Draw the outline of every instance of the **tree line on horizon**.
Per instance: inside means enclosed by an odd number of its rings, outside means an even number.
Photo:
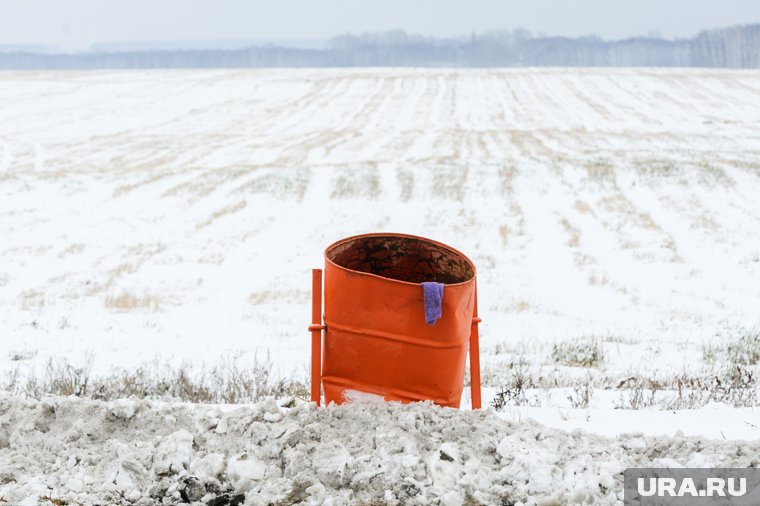
[[[456,38],[438,38],[412,35],[400,30],[356,35],[343,35],[332,38],[324,49],[299,49],[271,45],[229,50],[166,50],[45,54],[26,52],[0,52],[0,69],[95,69],[320,67],[369,67],[388,66],[413,67],[610,66],[760,68],[760,23],[703,31],[691,38],[668,40],[655,35],[608,41],[594,35],[578,38],[535,36],[525,29],[497,31]]]

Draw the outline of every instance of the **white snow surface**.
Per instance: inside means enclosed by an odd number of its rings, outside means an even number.
[[[390,403],[317,407],[306,402],[284,410],[272,400],[244,407],[170,404],[134,400],[129,411],[121,404],[60,397],[31,402],[0,393],[0,497],[13,504],[34,504],[45,497],[77,504],[171,504],[234,500],[249,505],[332,504],[445,505],[480,504],[622,504],[622,471],[628,467],[743,467],[760,465],[760,441],[718,441],[686,436],[648,436],[635,432],[612,439],[578,430],[569,432],[548,428],[530,419],[520,423],[507,422],[490,411],[455,410],[424,403],[409,405]],[[276,422],[268,421],[266,414],[278,414]]]
[[[760,71],[678,69],[519,69],[497,70],[401,69],[60,72],[3,72],[0,81],[0,368],[39,364],[52,355],[81,360],[91,350],[95,373],[159,358],[177,363],[211,361],[220,356],[270,355],[281,374],[303,374],[308,363],[310,268],[323,266],[323,249],[341,237],[375,231],[407,232],[443,241],[471,256],[478,268],[484,356],[493,355],[497,346],[539,348],[584,335],[607,336],[632,345],[609,357],[608,368],[652,373],[700,368],[701,345],[737,326],[760,325]],[[21,364],[9,360],[17,352],[35,357]],[[485,363],[496,371],[503,365],[488,358]]]
[[[245,500],[257,505],[258,497],[300,497],[309,503],[352,501],[363,493],[389,503],[429,499],[455,505],[469,494],[491,504],[503,495],[548,504],[613,501],[617,473],[630,464],[648,464],[665,455],[681,464],[747,464],[742,447],[755,450],[760,433],[759,409],[712,403],[699,409],[629,408],[635,391],[619,384],[659,384],[658,399],[676,396],[675,383],[716,378],[733,366],[719,350],[748,329],[760,329],[760,71],[685,69],[303,69],[295,70],[0,72],[0,376],[30,377],[44,373],[46,360],[64,358],[97,376],[146,364],[203,366],[230,359],[240,367],[268,354],[278,375],[306,378],[309,363],[310,269],[321,266],[324,247],[348,235],[377,231],[412,233],[448,243],[471,257],[478,268],[484,402],[520,370],[537,382],[523,403],[499,414],[458,412],[426,406],[377,406],[362,401],[344,408],[278,410],[272,403],[227,410],[126,400],[105,404],[64,399],[35,402],[3,397],[0,424],[0,496],[11,502],[49,493],[91,503],[97,497],[154,504],[155,498],[205,490],[216,495],[245,490]],[[592,368],[572,367],[552,360],[553,346],[585,339],[597,342],[605,357]],[[577,408],[575,382],[588,376],[596,389],[587,407]],[[527,485],[515,477],[535,475]],[[757,364],[745,367],[760,378]]]

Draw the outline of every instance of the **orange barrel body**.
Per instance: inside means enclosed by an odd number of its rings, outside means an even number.
[[[428,239],[403,234],[367,234],[341,240],[328,247],[325,253],[324,288],[324,322],[326,326],[322,364],[322,382],[326,403],[334,402],[339,404],[363,394],[374,394],[388,401],[410,401],[431,400],[442,406],[459,407],[468,347],[473,320],[476,273],[475,266],[466,256],[450,247]],[[421,283],[429,281],[444,283],[441,318],[433,325],[426,324]]]

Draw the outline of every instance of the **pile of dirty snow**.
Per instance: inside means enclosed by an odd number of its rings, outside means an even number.
[[[460,411],[427,404],[359,404],[318,408],[305,402],[283,409],[273,400],[243,407],[173,404],[136,400],[105,402],[53,397],[42,401],[26,400],[0,393],[0,501],[12,504],[167,504],[188,503],[218,505],[257,504],[561,504],[578,503],[613,504],[622,498],[622,470],[635,466],[760,466],[760,442],[714,441],[689,437],[654,437],[635,435],[612,439],[577,431],[570,433],[547,428],[535,422],[511,423],[488,411]]]

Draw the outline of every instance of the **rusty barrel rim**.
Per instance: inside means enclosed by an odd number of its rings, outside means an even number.
[[[381,233],[373,233],[361,234],[344,238],[333,243],[326,248],[323,253],[326,263],[339,269],[350,272],[355,274],[390,282],[413,286],[419,286],[419,283],[406,281],[348,268],[332,261],[328,255],[331,250],[347,242],[359,240],[367,238],[397,237],[428,242],[459,256],[464,259],[472,270],[472,277],[464,281],[456,283],[445,283],[445,286],[453,287],[466,285],[474,282],[477,276],[477,270],[474,263],[464,254],[458,250],[450,246],[435,240],[420,236],[410,234],[383,232]]]

